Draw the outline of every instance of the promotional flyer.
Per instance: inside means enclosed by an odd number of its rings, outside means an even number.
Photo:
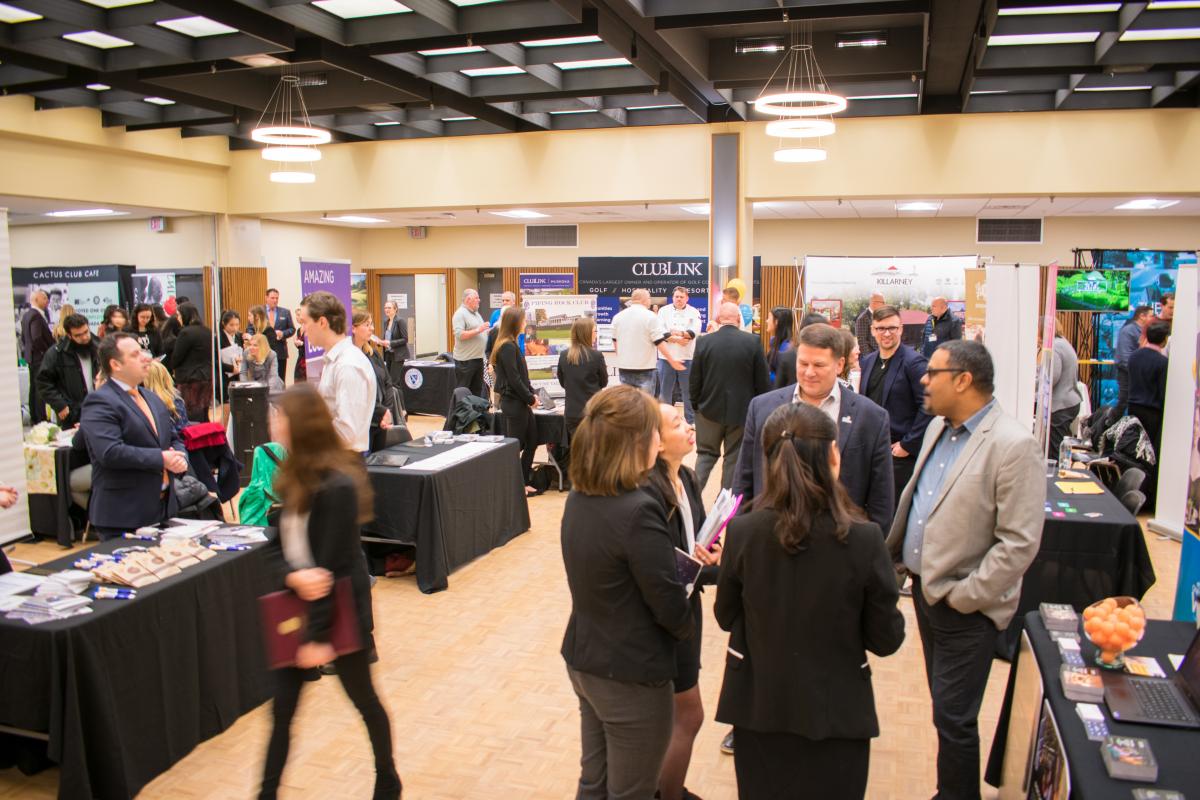
[[[560,394],[561,390],[555,369],[558,361],[558,355],[570,347],[570,328],[577,318],[587,316],[596,317],[597,297],[589,295],[536,295],[522,297],[522,304],[526,312],[525,339],[526,363],[532,385],[536,388],[545,388],[553,394]]]

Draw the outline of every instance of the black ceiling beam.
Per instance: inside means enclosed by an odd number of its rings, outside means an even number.
[[[659,30],[721,26],[768,22],[812,20],[930,12],[931,0],[907,0],[903,2],[865,2],[852,4],[840,3],[771,9],[748,9],[722,12],[660,16],[654,19],[655,28]]]
[[[225,124],[237,124],[238,120],[235,116],[221,115],[213,115],[202,117],[172,120],[164,120],[159,122],[127,124],[124,128],[130,132],[157,130],[188,127],[198,125]]]
[[[925,79],[922,84],[920,108],[922,114],[961,113],[965,107],[964,90],[974,79],[976,33],[987,11],[984,0],[934,0],[933,7],[928,19],[928,28]]]
[[[581,22],[533,28],[522,28],[473,33],[448,34],[443,36],[398,40],[361,45],[359,47],[372,55],[384,55],[476,45],[483,46],[541,39],[561,38],[597,35],[594,9],[586,9]]]
[[[295,49],[296,34],[293,26],[268,14],[257,11],[233,0],[169,0],[170,5],[208,18],[237,29],[242,32],[287,50]]]

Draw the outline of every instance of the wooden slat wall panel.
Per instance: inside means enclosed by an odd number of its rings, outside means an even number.
[[[250,307],[264,303],[267,287],[267,270],[262,267],[221,267],[221,299],[222,311],[229,310],[235,311],[241,316],[243,329],[247,323],[247,312]]]
[[[502,277],[503,285],[503,291],[510,291],[517,295],[519,302],[520,298],[519,285],[519,276],[523,273],[569,273],[574,276],[576,291],[578,286],[578,269],[574,267],[510,267],[503,269]]]
[[[795,306],[803,306],[802,287],[803,265],[798,269],[793,266],[764,266],[762,268],[761,299],[761,320],[760,333],[764,347],[768,346],[766,319],[772,309],[780,306],[788,308]]]
[[[203,285],[203,301],[202,314],[205,318],[212,313],[212,297],[214,278],[212,266],[207,266],[202,267],[203,271],[202,279]],[[216,330],[219,324],[219,318],[214,320],[210,320],[210,328]]]

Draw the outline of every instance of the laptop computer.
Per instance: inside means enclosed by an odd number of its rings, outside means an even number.
[[[1133,676],[1122,673],[1107,673],[1103,675],[1105,702],[1114,720],[1125,723],[1137,723],[1189,729],[1200,729],[1200,629],[1198,629],[1177,672],[1170,679]]]

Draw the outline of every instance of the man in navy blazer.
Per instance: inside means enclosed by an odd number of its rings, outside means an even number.
[[[871,331],[878,345],[878,349],[860,359],[861,374],[859,392],[887,411],[890,419],[892,457],[894,480],[894,493],[897,500],[913,473],[916,457],[931,417],[924,409],[924,388],[921,381],[926,372],[928,362],[925,356],[900,341],[903,330],[899,309],[885,304],[873,312]]]
[[[838,427],[838,446],[841,456],[840,480],[854,502],[884,531],[889,530],[894,512],[894,493],[891,457],[891,438],[887,412],[866,398],[842,387],[838,380],[845,361],[843,338],[837,330],[826,324],[818,323],[802,328],[796,347],[797,384],[763,394],[751,401],[746,418],[745,431],[732,490],[734,494],[744,493],[747,500],[759,493],[764,486],[761,435],[765,421],[772,411],[789,402],[808,402],[830,415]]]
[[[278,371],[280,379],[286,383],[286,372],[288,356],[288,341],[296,332],[291,313],[288,309],[279,307],[279,291],[273,288],[269,288],[265,295],[267,316],[270,324],[275,333],[275,340],[268,343],[275,353]]]
[[[188,464],[185,445],[176,432],[168,409],[154,393],[140,386],[146,375],[150,361],[132,334],[117,333],[104,338],[99,347],[99,358],[106,382],[87,396],[82,407],[80,433],[85,436],[93,471],[88,513],[90,522],[102,540],[116,537],[140,527],[157,523],[177,513],[178,507],[170,475],[187,472]]]

